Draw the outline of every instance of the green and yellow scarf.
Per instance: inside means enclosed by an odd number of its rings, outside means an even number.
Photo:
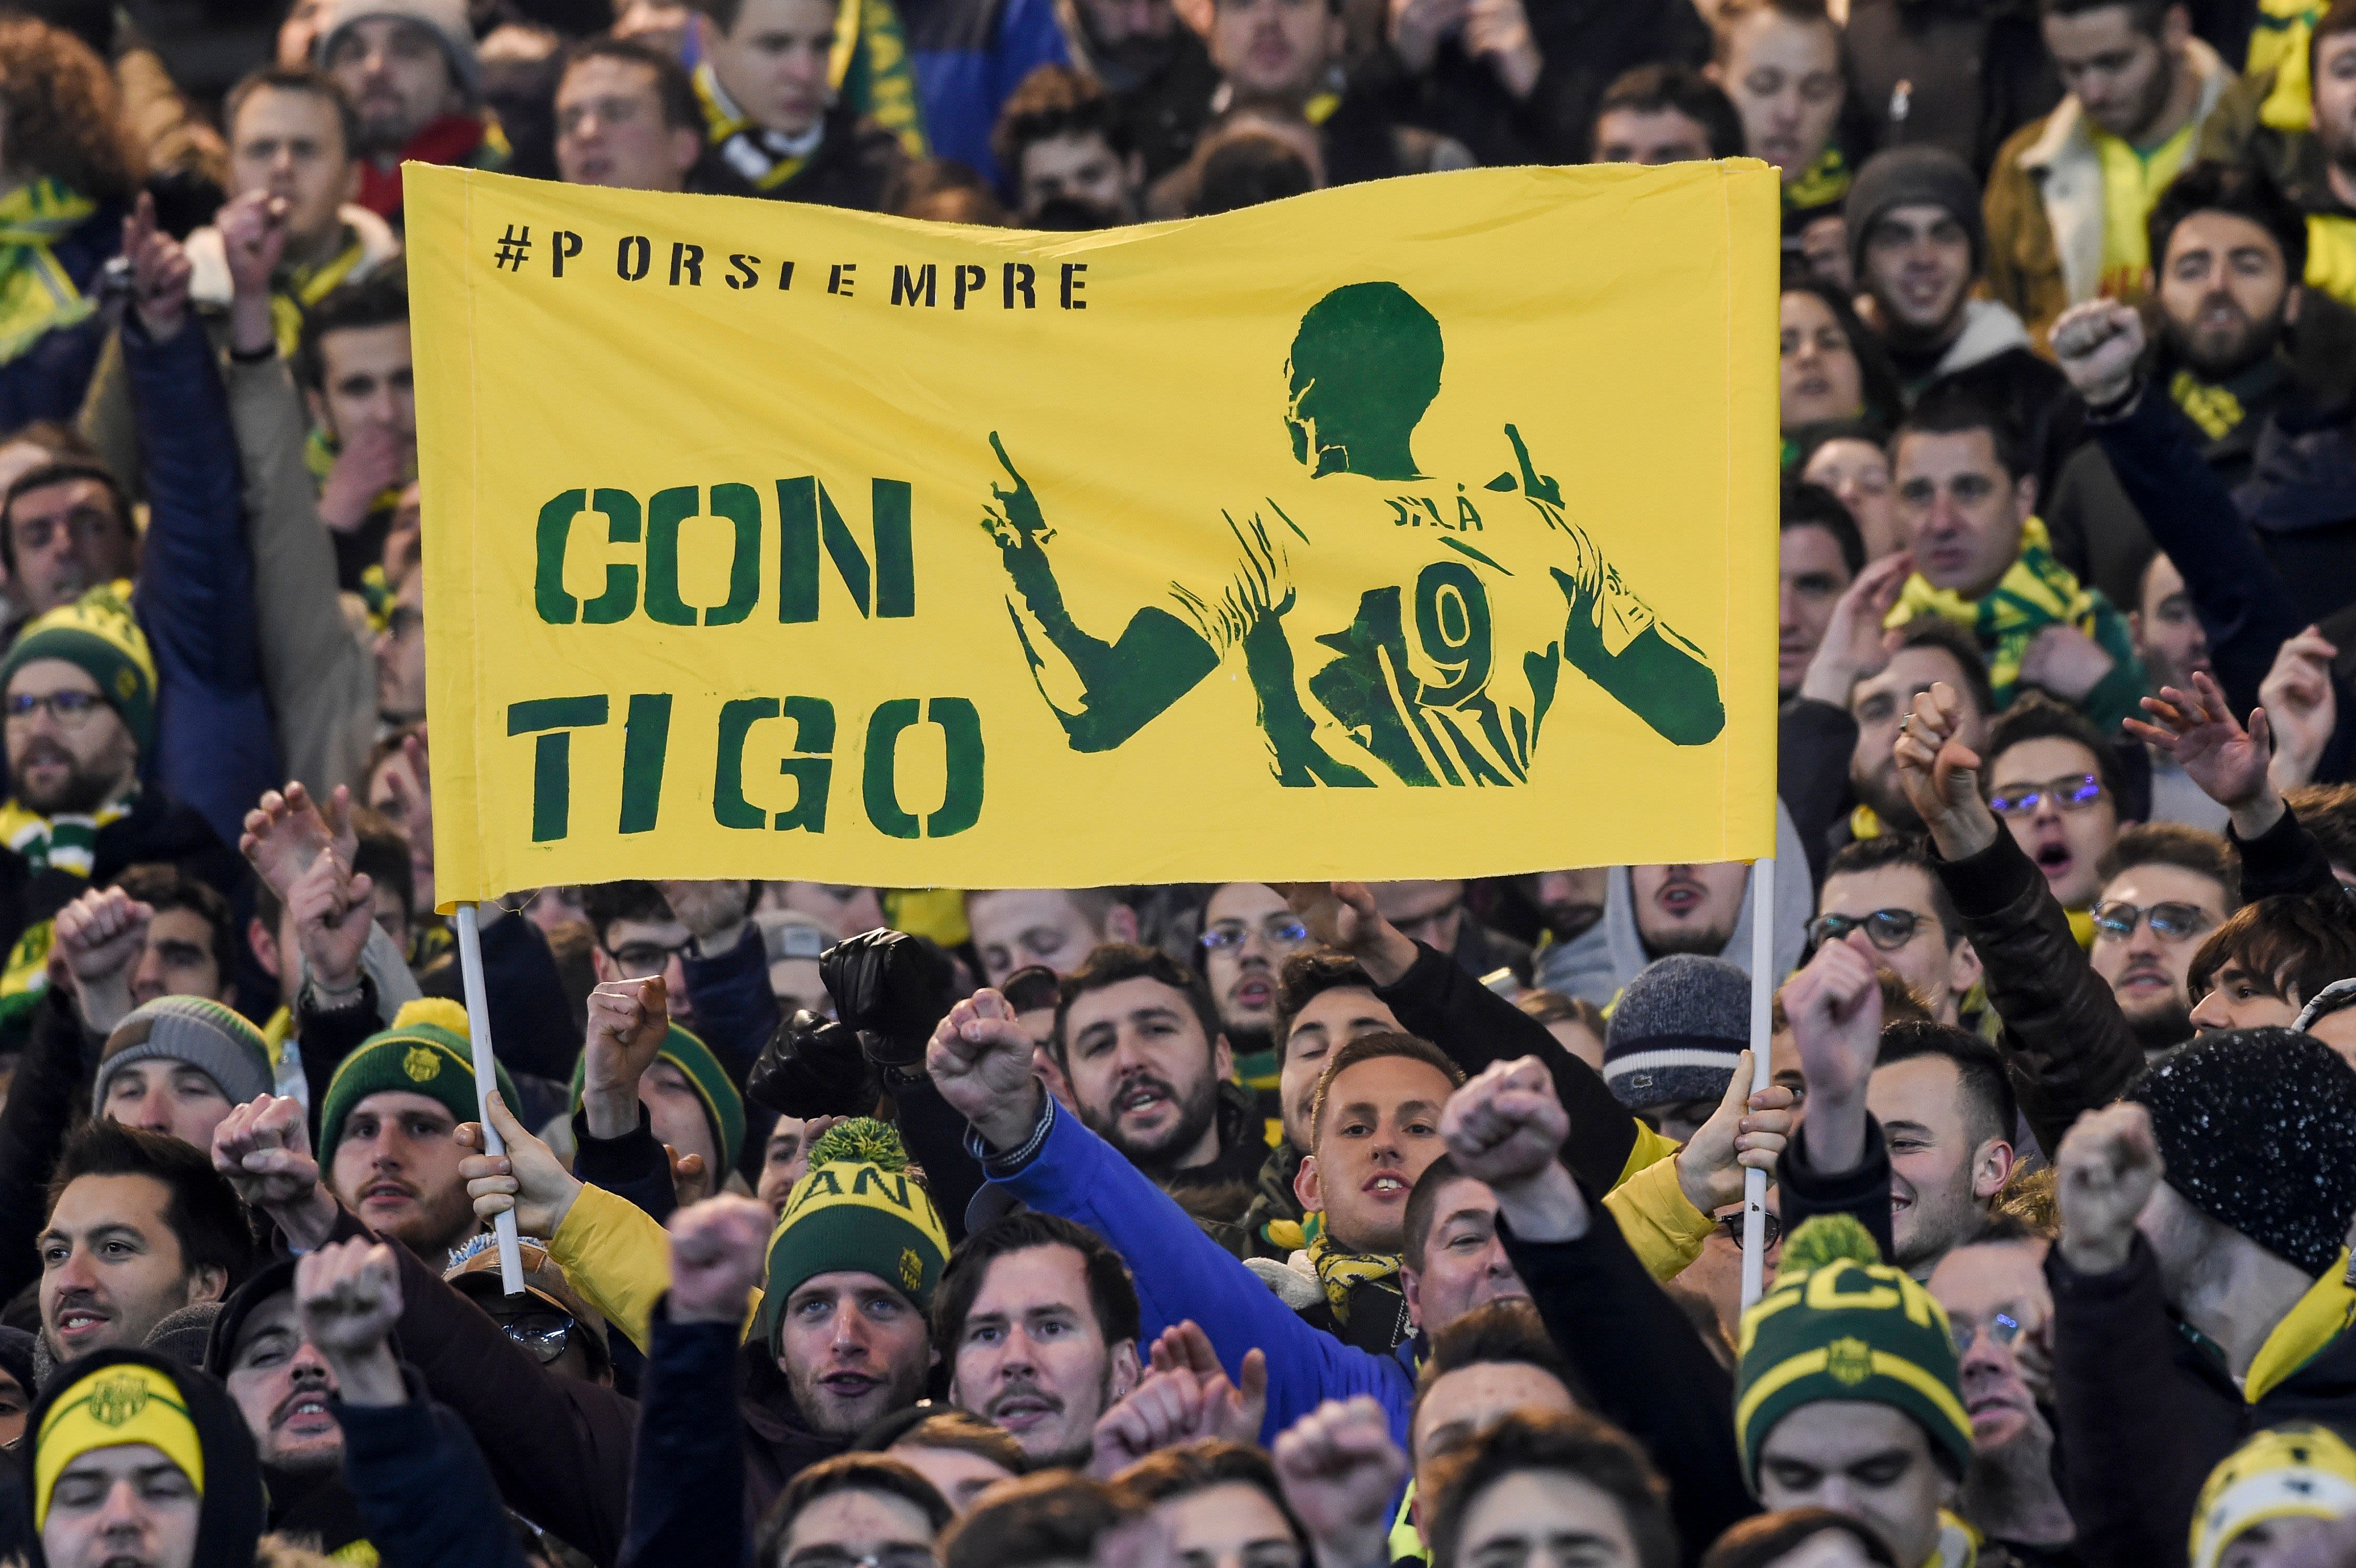
[[[271,302],[273,330],[280,355],[292,362],[309,311],[336,288],[347,281],[367,257],[367,248],[358,234],[347,228],[348,243],[332,258],[315,267],[299,265],[283,270],[273,283]]]
[[[921,114],[912,57],[898,14],[890,0],[839,0],[829,69],[830,87],[862,115],[894,134],[910,158],[923,159],[931,153]],[[764,193],[778,190],[800,174],[818,149],[822,123],[798,139],[761,126],[733,102],[708,61],[698,66],[691,80],[704,115],[707,143],[731,169]]]
[[[16,359],[49,331],[77,324],[91,315],[96,306],[81,293],[53,252],[52,246],[97,213],[98,203],[46,176],[0,197],[0,363]]]
[[[31,876],[53,868],[87,881],[94,869],[95,838],[101,829],[131,815],[134,794],[101,807],[96,813],[41,816],[11,800],[0,805],[0,841],[25,859]],[[0,1026],[13,1023],[37,1001],[48,985],[47,965],[53,941],[53,921],[45,919],[27,926],[0,965]]]
[[[2019,555],[1994,588],[1979,600],[1967,600],[1953,591],[1935,588],[1918,572],[1908,579],[1884,625],[1896,630],[1924,615],[1935,615],[1970,629],[1986,656],[1997,709],[2010,705],[2019,680],[2020,660],[2036,634],[2050,624],[2067,624],[2089,636],[2115,659],[2117,668],[2103,684],[2107,688],[2131,676],[2134,690],[2140,692],[2144,678],[2125,622],[2097,591],[2088,589],[2055,557],[2042,519],[2031,516],[2023,526]],[[2106,717],[2092,694],[2083,706],[2098,727],[2104,726]]]

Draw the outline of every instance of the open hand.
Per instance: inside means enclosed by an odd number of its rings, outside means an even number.
[[[1883,624],[1913,571],[1912,556],[1902,551],[1870,562],[1840,595],[1800,689],[1801,695],[1846,709],[1856,681],[1879,670],[1887,661]]]
[[[1248,1350],[1240,1365],[1240,1385],[1228,1380],[1206,1332],[1189,1318],[1164,1330],[1149,1349],[1149,1369],[1157,1371],[1189,1371],[1204,1381],[1213,1423],[1205,1435],[1248,1444],[1257,1444],[1267,1409],[1268,1373],[1265,1352],[1257,1348]]]
[[[2272,751],[2270,728],[2265,708],[2253,709],[2247,729],[2236,720],[2221,687],[2210,675],[2195,672],[2190,693],[2170,686],[2140,702],[2151,720],[2126,720],[2125,729],[2155,750],[2171,757],[2205,794],[2233,813],[2235,828],[2246,838],[2254,836],[2244,819],[2256,820],[2260,833],[2280,816],[2281,805],[2267,774]]]
[[[301,782],[290,782],[283,791],[265,791],[254,810],[246,815],[238,848],[264,883],[284,901],[297,879],[319,855],[334,850],[347,867],[353,864],[357,854],[357,834],[350,822],[350,790],[339,784],[324,802],[316,801]]]
[[[2072,625],[2057,623],[2047,625],[2035,634],[2023,652],[2019,667],[2019,680],[2072,703],[2081,701],[2114,670],[2117,661],[2087,634]]]

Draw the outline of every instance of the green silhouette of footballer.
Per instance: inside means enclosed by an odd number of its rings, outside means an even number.
[[[1035,681],[1077,752],[1116,749],[1239,652],[1255,692],[1275,775],[1283,785],[1372,785],[1382,772],[1410,785],[1526,783],[1538,733],[1567,662],[1675,745],[1707,744],[1725,724],[1718,677],[1704,655],[1629,590],[1580,527],[1567,520],[1558,483],[1537,472],[1515,425],[1503,427],[1515,466],[1479,487],[1436,485],[1417,464],[1410,439],[1440,389],[1445,351],[1438,321],[1397,283],[1371,281],[1331,291],[1301,317],[1287,365],[1291,454],[1336,502],[1363,512],[1350,547],[1396,569],[1386,584],[1363,591],[1350,624],[1296,641],[1286,624],[1297,606],[1289,557],[1313,541],[1271,498],[1248,518],[1224,516],[1240,554],[1234,576],[1215,593],[1173,583],[1170,605],[1141,608],[1111,644],[1077,626],[1066,609],[1047,547],[1056,534],[995,431],[989,439],[1013,487],[996,485],[982,524],[997,542],[1014,591],[1006,603]]]

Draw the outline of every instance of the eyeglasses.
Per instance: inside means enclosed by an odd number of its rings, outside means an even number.
[[[1306,942],[1310,934],[1307,927],[1300,919],[1289,913],[1271,914],[1260,922],[1259,930],[1264,941],[1270,946],[1290,948]],[[1226,920],[1215,923],[1205,929],[1198,939],[1201,946],[1208,952],[1227,952],[1240,947],[1252,932],[1248,923],[1239,920]]]
[[[1719,1230],[1739,1249],[1744,1245],[1745,1217],[1741,1212],[1720,1217],[1717,1222]],[[1771,1211],[1764,1213],[1763,1245],[1771,1249],[1781,1240],[1782,1227],[1779,1216]]]
[[[45,709],[60,731],[77,731],[87,723],[105,703],[100,694],[74,689],[66,689],[45,695],[10,694],[0,707],[7,724],[28,723],[35,714]]]
[[[2100,934],[2122,942],[2133,936],[2139,923],[2147,918],[2155,934],[2170,941],[2182,941],[2201,933],[2213,923],[2203,910],[2183,902],[2164,902],[2143,908],[2119,900],[2097,905],[2091,914]]]
[[[532,1354],[541,1364],[547,1366],[562,1357],[570,1344],[574,1320],[568,1316],[541,1312],[500,1321],[500,1328],[510,1339]]]
[[[797,1551],[786,1559],[785,1568],[935,1568],[937,1560],[931,1549],[912,1545],[892,1545],[857,1555],[832,1545],[815,1545]]]
[[[1993,1343],[2008,1348],[2019,1339],[2022,1331],[2021,1324],[2010,1315],[1999,1312],[1994,1315],[1985,1331]],[[1951,1338],[1958,1355],[1967,1353],[1975,1343],[1981,1330],[1971,1323],[1950,1320]]]
[[[1922,925],[1936,919],[1901,908],[1879,909],[1863,916],[1827,914],[1820,917],[1810,929],[1814,942],[1820,947],[1843,940],[1850,931],[1863,929],[1874,947],[1882,952],[1896,952],[1910,944]]]
[[[648,941],[629,943],[608,952],[624,979],[646,979],[663,974],[674,958],[683,959],[694,955],[695,940],[691,937],[681,944],[669,945]]]
[[[2022,816],[2032,813],[2050,796],[2058,808],[2068,813],[2086,809],[2103,797],[2104,791],[2100,780],[2094,774],[2066,775],[2045,784],[2012,786],[1990,797],[1988,804],[1992,812],[2002,816]]]

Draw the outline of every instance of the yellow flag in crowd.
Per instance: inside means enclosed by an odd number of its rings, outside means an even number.
[[[423,504],[437,885],[445,901],[622,877],[797,878],[894,886],[1083,886],[1141,881],[1456,876],[1595,864],[1753,859],[1773,847],[1777,182],[1763,164],[1483,170],[1354,186],[1216,218],[1066,236],[931,225],[790,204],[607,191],[412,165],[406,185]]]

